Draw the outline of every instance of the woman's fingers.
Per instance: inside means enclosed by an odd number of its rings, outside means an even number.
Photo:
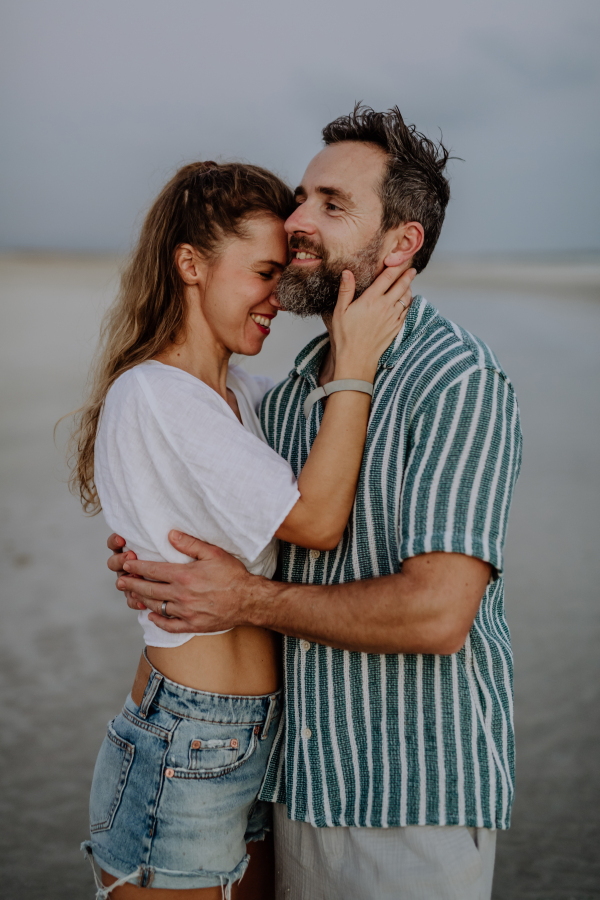
[[[355,286],[355,279],[353,273],[349,270],[344,270],[342,274],[338,294],[337,307],[339,311],[343,312],[350,304],[354,298]]]
[[[384,295],[395,302],[406,293],[407,290],[410,290],[410,286],[416,274],[416,270],[414,268],[410,268],[397,277],[389,287]]]

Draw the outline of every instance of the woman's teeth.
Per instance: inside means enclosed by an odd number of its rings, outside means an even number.
[[[256,323],[266,328],[270,328],[271,320],[267,317],[256,314],[251,313],[250,316]]]
[[[316,259],[320,258],[315,255],[308,252],[302,251],[297,251],[296,254],[296,259]]]

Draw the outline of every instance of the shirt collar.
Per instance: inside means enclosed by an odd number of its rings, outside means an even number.
[[[393,368],[405,348],[406,342],[425,327],[439,313],[420,294],[414,298],[402,328],[392,343],[382,355],[380,359],[378,368]],[[295,359],[295,367],[294,372],[301,376],[317,381],[319,372],[324,356],[330,345],[329,335],[325,333],[315,338],[305,346]]]

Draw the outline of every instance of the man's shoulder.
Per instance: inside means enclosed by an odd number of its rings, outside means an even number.
[[[423,301],[422,327],[416,327],[395,359],[393,367],[393,378],[398,384],[408,388],[413,395],[419,395],[422,390],[430,391],[432,386],[436,385],[438,391],[442,391],[454,383],[484,370],[495,372],[509,384],[509,379],[494,353],[487,343],[466,329],[447,318],[427,301]]]

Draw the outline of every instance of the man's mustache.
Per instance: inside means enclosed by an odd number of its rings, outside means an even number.
[[[308,238],[294,235],[289,239],[289,247],[290,251],[304,251],[309,252],[322,259],[327,258],[327,253],[325,249],[322,245],[311,242]]]

